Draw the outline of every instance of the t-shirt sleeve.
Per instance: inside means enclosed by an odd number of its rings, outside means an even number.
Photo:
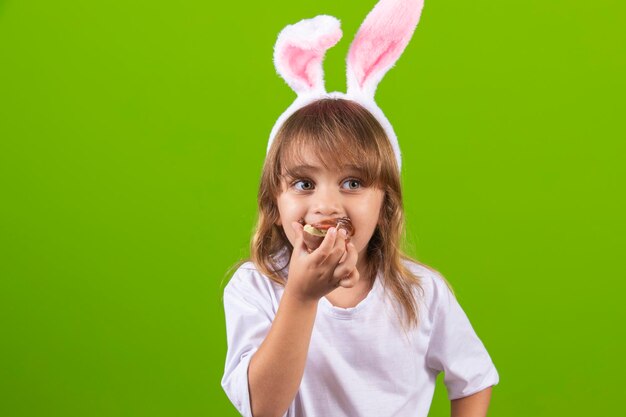
[[[444,372],[444,382],[448,391],[448,398],[451,400],[469,396],[499,383],[499,375],[486,349],[471,325],[469,320],[455,297],[441,277],[433,276],[432,325],[429,346],[426,356],[426,363],[429,368]]]
[[[252,417],[248,381],[248,368],[252,355],[255,353],[269,331],[272,321],[272,309],[271,298],[263,298],[264,292],[262,286],[258,284],[258,278],[252,276],[250,271],[239,269],[224,290],[224,306],[226,323],[227,343],[227,353],[224,373],[221,383],[227,396],[242,416],[247,417]]]

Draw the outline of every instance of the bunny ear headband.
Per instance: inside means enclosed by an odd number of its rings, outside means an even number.
[[[327,93],[324,86],[322,62],[326,51],[337,43],[342,36],[339,20],[331,16],[322,15],[287,26],[280,32],[274,50],[274,62],[278,73],[297,94],[297,98],[278,119],[271,132],[267,148],[268,152],[278,131],[287,118],[299,109],[315,101],[325,98],[341,98],[354,101],[366,108],[379,122],[385,131],[392,145],[399,169],[401,165],[401,156],[397,138],[390,123],[375,102],[374,97],[377,86],[387,72],[395,63],[401,55],[409,41],[419,20],[424,0],[380,0],[365,19],[351,44],[347,58],[347,93],[335,92]]]

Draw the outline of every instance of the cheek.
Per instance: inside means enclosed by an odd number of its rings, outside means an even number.
[[[276,210],[275,209],[276,215],[276,219],[275,224],[280,225],[282,225],[284,220],[286,219],[286,209],[289,205],[286,203],[284,195],[280,195],[277,199],[275,204]]]
[[[286,231],[291,230],[291,222],[299,220],[302,215],[300,212],[298,203],[288,196],[284,194],[277,199],[276,209],[277,217],[275,224],[283,227]]]
[[[291,225],[291,219],[290,214],[288,209],[289,205],[285,203],[284,198],[283,200],[279,200],[276,205],[276,219],[274,223],[277,226],[282,227],[283,230],[287,238],[293,247],[295,240],[295,233]]]
[[[380,224],[383,217],[383,213],[384,193],[381,191],[372,196],[370,201],[368,205],[369,209],[369,216],[376,225]]]
[[[292,246],[294,246],[295,238],[295,233],[292,228],[291,225],[287,225],[289,226],[284,226],[283,229],[288,241],[290,242]]]
[[[355,218],[363,229],[362,232],[366,234],[372,234],[378,225],[381,223],[382,197],[376,194],[358,207],[356,211],[354,211]]]

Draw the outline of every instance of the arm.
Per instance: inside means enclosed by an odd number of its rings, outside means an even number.
[[[484,417],[486,416],[491,397],[492,388],[490,387],[467,397],[451,400],[451,417]]]
[[[499,377],[496,369],[487,351],[471,325],[465,313],[443,278],[439,275],[433,275],[433,297],[432,302],[433,312],[431,337],[426,355],[427,367],[444,373],[444,381],[450,398],[455,398],[451,403],[451,417],[485,417],[491,397],[492,387],[499,382]]]
[[[269,333],[251,360],[248,372],[249,386],[252,412],[255,417],[283,415],[293,400],[299,387],[303,374],[312,331],[317,310],[317,303],[313,301],[301,301],[286,292],[282,297],[278,311]]]
[[[356,263],[358,255],[353,244],[345,244],[345,231],[340,238],[335,239],[336,232],[329,233],[319,248],[311,254],[307,253],[302,240],[302,226],[294,222],[297,239],[290,262],[289,275],[279,307],[269,332],[251,359],[248,369],[248,379],[251,409],[253,417],[282,416],[293,400],[299,388],[304,371],[319,299],[336,287],[338,282],[343,286],[353,286],[359,278]],[[339,260],[347,252],[346,260],[338,265]],[[342,281],[347,275],[351,278]]]

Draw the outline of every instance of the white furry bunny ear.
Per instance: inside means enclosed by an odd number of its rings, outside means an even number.
[[[342,36],[339,20],[331,16],[321,15],[314,18],[303,20],[293,25],[286,26],[279,34],[274,50],[274,62],[278,73],[298,95],[311,93],[316,94],[323,94],[325,90],[322,63],[326,51],[337,43]]]
[[[395,63],[401,55],[409,41],[419,20],[424,0],[381,0],[368,15],[359,30],[352,43],[348,54],[347,65],[348,94],[357,95],[373,98],[378,84],[386,73]]]

